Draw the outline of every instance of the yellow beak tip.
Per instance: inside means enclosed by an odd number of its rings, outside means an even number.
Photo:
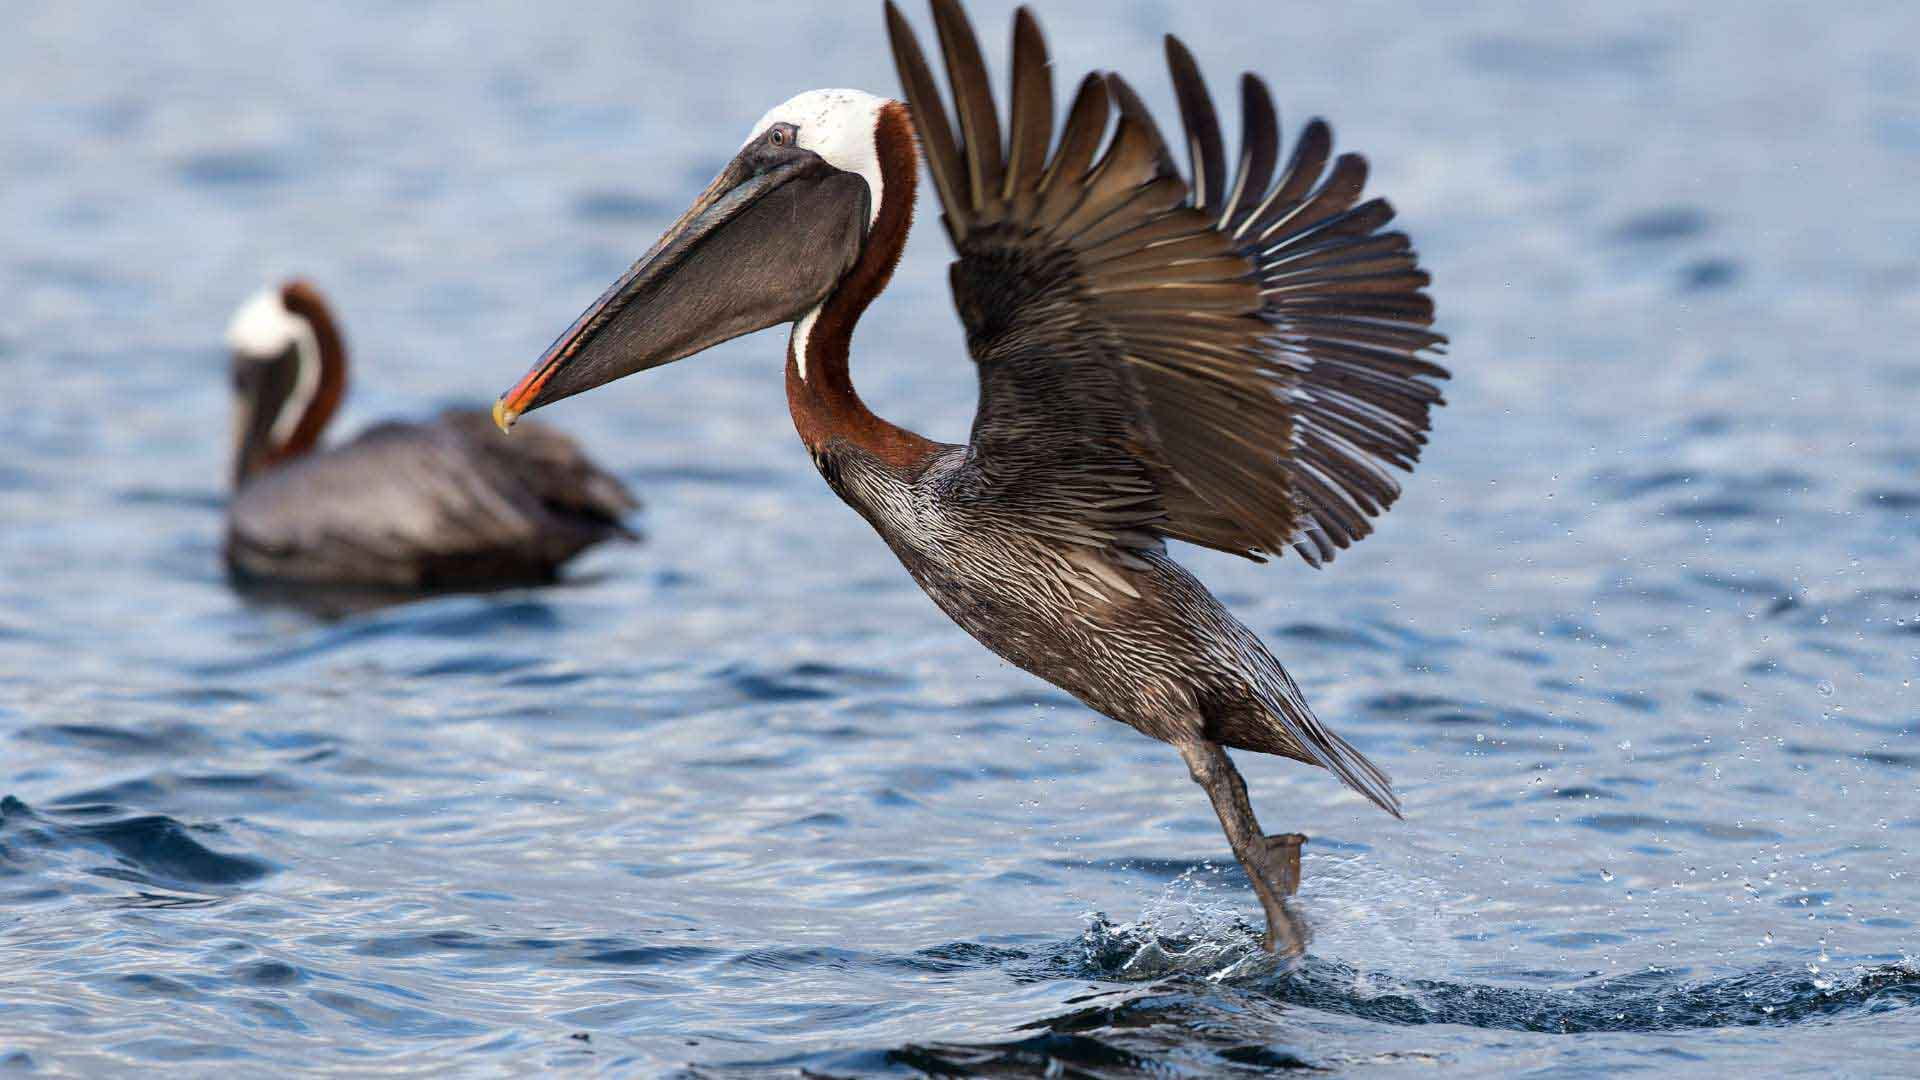
[[[495,402],[492,412],[492,416],[495,423],[503,433],[509,433],[512,427],[519,417],[520,413],[508,406],[505,395]]]

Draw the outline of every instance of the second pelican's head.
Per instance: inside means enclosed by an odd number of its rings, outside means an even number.
[[[237,486],[265,469],[310,451],[315,445],[340,404],[345,389],[346,359],[341,335],[320,292],[307,281],[296,280],[263,289],[247,300],[234,315],[227,330],[234,398],[233,482]]]
[[[754,126],[742,148],[659,241],[570,326],[494,408],[495,420],[505,429],[521,414],[633,373],[684,358],[731,339],[781,323],[801,323],[803,331],[847,280],[862,279],[860,306],[885,283],[903,242],[912,199],[915,145],[906,105],[854,90],[835,89],[806,92],[774,108]],[[799,342],[799,363],[805,364],[805,342]]]

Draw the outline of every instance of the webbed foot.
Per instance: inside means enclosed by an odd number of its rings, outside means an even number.
[[[1302,955],[1310,937],[1305,922],[1287,907],[1286,897],[1297,892],[1300,879],[1300,849],[1307,837],[1296,833],[1264,836],[1250,806],[1244,782],[1223,749],[1210,741],[1198,740],[1177,744],[1195,781],[1207,791],[1229,842],[1266,914],[1268,927],[1262,943],[1268,951],[1288,957]]]

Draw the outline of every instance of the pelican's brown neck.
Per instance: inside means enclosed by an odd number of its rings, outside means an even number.
[[[288,312],[305,320],[312,328],[319,358],[318,384],[300,419],[289,436],[271,451],[270,461],[276,463],[303,455],[315,447],[343,399],[347,375],[347,363],[343,339],[322,296],[314,286],[303,280],[296,280],[282,287],[281,298]]]
[[[917,147],[907,106],[891,101],[878,112],[875,137],[881,180],[878,209],[857,263],[820,307],[796,324],[789,343],[786,378],[790,412],[801,439],[815,453],[835,438],[855,444],[890,464],[904,467],[926,458],[938,445],[879,417],[868,409],[853,387],[848,370],[851,334],[860,316],[888,282],[903,251],[911,223],[917,178]]]

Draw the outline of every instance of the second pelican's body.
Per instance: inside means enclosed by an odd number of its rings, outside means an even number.
[[[954,0],[933,4],[960,122],[958,138],[912,32],[889,4],[890,30],[908,104],[843,90],[805,93],[767,114],[735,159],[654,249],[582,316],[495,410],[499,420],[765,326],[792,320],[785,381],[795,427],[829,486],[871,523],[937,605],[988,648],[1109,716],[1176,746],[1205,790],[1268,916],[1268,946],[1297,952],[1305,943],[1283,900],[1298,884],[1299,835],[1264,836],[1225,746],[1321,764],[1384,809],[1399,814],[1388,777],[1316,718],[1290,677],[1256,636],[1167,554],[1167,538],[1260,558],[1293,547],[1316,565],[1361,536],[1399,492],[1385,466],[1412,467],[1444,372],[1419,354],[1441,343],[1407,237],[1378,231],[1393,214],[1382,201],[1359,203],[1365,162],[1348,154],[1324,178],[1330,135],[1315,120],[1278,176],[1278,128],[1266,88],[1250,75],[1243,85],[1244,148],[1231,183],[1213,107],[1188,52],[1171,38],[1167,47],[1195,166],[1191,180],[1179,174],[1141,101],[1117,75],[1087,77],[1055,143],[1050,68],[1037,26],[1023,9],[1014,28],[1012,112],[1004,141],[976,40]],[[971,438],[964,446],[931,441],[874,416],[855,392],[847,371],[852,327],[889,278],[907,236],[916,185],[916,128],[958,253],[951,284],[982,390]]]
[[[523,445],[500,435],[483,411],[451,410],[428,422],[382,422],[338,447],[317,446],[345,392],[347,359],[342,336],[318,289],[305,281],[265,289],[244,304],[229,327],[235,395],[234,493],[228,511],[224,556],[236,581],[300,597],[317,610],[347,610],[401,597],[401,591],[488,587],[551,581],[561,565],[597,542],[632,536],[620,520],[638,504],[620,480],[597,467],[568,436],[542,425]],[[357,603],[335,608],[339,587],[366,590]]]

